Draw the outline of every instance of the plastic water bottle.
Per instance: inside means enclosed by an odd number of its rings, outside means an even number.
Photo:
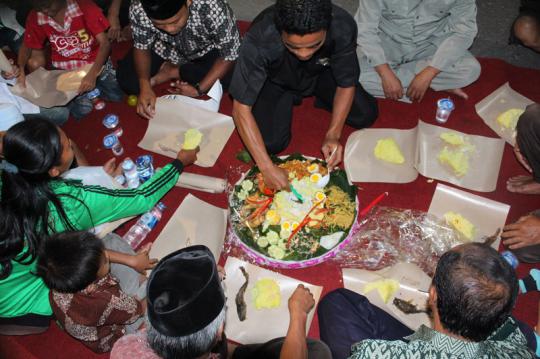
[[[153,161],[153,157],[150,155],[141,155],[143,156],[139,156],[136,160],[136,165],[137,171],[139,175],[140,182],[143,183],[150,179],[153,175],[154,174]]]
[[[135,164],[130,158],[126,158],[122,163],[122,168],[126,182],[128,188],[137,188],[140,184],[139,176],[136,165]]]
[[[150,231],[154,228],[161,218],[163,211],[166,207],[163,203],[159,202],[151,211],[147,212],[141,216],[138,220],[123,237],[126,242],[135,250],[144,240]]]

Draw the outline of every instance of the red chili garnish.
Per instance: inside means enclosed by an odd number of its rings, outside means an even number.
[[[263,205],[253,212],[247,219],[248,220],[258,217],[261,213],[269,207],[273,200],[272,196],[265,201]]]
[[[268,199],[269,198],[264,198],[260,200],[258,200],[250,199],[249,197],[245,199],[247,200],[247,201],[252,204],[261,204],[265,203]]]
[[[298,232],[306,225],[311,221],[310,215],[319,205],[325,201],[325,199],[323,199],[315,204],[306,215],[298,226],[291,234],[288,239],[286,247],[289,248],[290,246],[291,241]]]
[[[328,212],[329,210],[325,208],[321,208],[317,210],[316,209],[315,214],[319,214]]]
[[[273,196],[275,194],[275,190],[270,189],[266,187],[265,187],[262,192],[264,194],[268,196]]]

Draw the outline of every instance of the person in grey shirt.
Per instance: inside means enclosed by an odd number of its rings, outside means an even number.
[[[467,95],[462,89],[473,82],[480,76],[481,66],[468,50],[477,32],[475,0],[360,0],[355,17],[358,27],[358,55],[361,69],[360,82],[365,89],[374,96],[406,101],[421,101],[428,88],[438,91],[447,91],[466,99]]]

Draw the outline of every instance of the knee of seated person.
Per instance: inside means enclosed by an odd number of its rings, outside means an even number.
[[[43,58],[39,57],[31,57],[27,62],[27,67],[30,73],[36,70],[41,67],[45,67],[46,65],[45,61]]]
[[[530,47],[538,46],[540,41],[540,29],[538,21],[534,17],[530,16],[521,16],[515,21],[514,26],[514,34],[525,46]]]
[[[91,102],[79,102],[75,105],[70,107],[70,113],[75,119],[79,120],[83,118],[92,112],[93,108],[93,106]]]
[[[466,59],[466,60],[463,64],[466,69],[466,73],[465,77],[467,81],[469,84],[475,81],[480,77],[481,71],[481,66],[479,62],[476,58],[471,56],[470,58]]]
[[[332,354],[330,349],[327,344],[320,340],[317,340],[308,338],[307,340],[308,352],[317,358],[332,358]]]
[[[320,317],[320,313],[332,307],[336,304],[336,302],[341,300],[346,294],[348,290],[344,288],[338,288],[326,294],[319,302],[318,307],[318,312]]]
[[[290,136],[282,140],[270,142],[265,141],[265,145],[266,149],[269,154],[274,154],[274,155],[279,153],[286,149],[290,141]]]
[[[107,85],[103,86],[103,85],[99,86],[102,95],[101,97],[106,100],[112,102],[120,102],[122,101],[124,97],[124,93],[123,92],[119,86],[119,84],[115,84],[111,85]]]
[[[372,101],[368,106],[359,110],[352,109],[347,118],[346,123],[350,126],[356,129],[360,129],[369,127],[374,124],[374,123],[378,117],[378,106],[376,100]]]

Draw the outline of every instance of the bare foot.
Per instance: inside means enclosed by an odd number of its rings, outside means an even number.
[[[540,183],[534,181],[533,176],[516,176],[511,178],[507,182],[507,190],[511,192],[525,194],[540,194]]]
[[[449,89],[444,91],[455,95],[466,100],[469,98],[468,94],[466,93],[461,89]]]
[[[157,74],[151,78],[150,82],[152,86],[158,85],[165,82],[175,79],[179,78],[179,67],[169,62],[164,62],[161,66]]]

